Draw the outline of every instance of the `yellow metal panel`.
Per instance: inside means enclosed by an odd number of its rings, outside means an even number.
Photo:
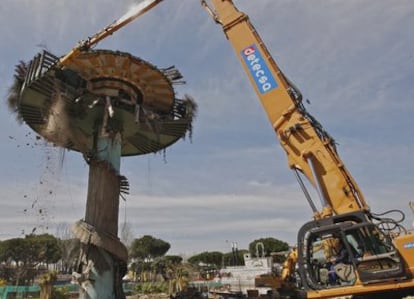
[[[414,234],[409,234],[405,235],[402,235],[397,237],[393,240],[396,247],[401,255],[405,261],[410,272],[414,275]]]

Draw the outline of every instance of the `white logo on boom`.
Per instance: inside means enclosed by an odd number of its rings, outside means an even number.
[[[263,71],[261,62],[260,58],[255,55],[256,50],[252,47],[249,47],[245,49],[243,53],[246,57],[246,58],[250,65],[249,66],[252,72],[256,77],[258,82],[261,84],[261,88],[264,93],[272,88],[271,82],[270,84],[269,79],[266,75],[264,71]]]

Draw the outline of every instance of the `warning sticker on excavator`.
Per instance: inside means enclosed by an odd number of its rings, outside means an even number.
[[[251,75],[254,80],[259,91],[262,94],[266,93],[278,86],[276,81],[268,67],[262,55],[255,44],[252,44],[241,51],[241,55],[243,58],[246,65],[249,70]]]

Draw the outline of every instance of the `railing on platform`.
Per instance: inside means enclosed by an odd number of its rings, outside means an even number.
[[[24,86],[28,86],[34,81],[40,77],[49,70],[51,66],[52,66],[58,61],[58,57],[52,54],[47,51],[43,50],[42,52],[38,54],[31,60],[27,71],[26,74],[24,82]]]

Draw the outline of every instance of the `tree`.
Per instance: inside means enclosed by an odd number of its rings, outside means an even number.
[[[59,246],[58,239],[52,235],[48,234],[42,234],[40,235],[30,235],[26,237],[33,251],[33,258],[32,256],[33,261],[40,263],[44,263],[47,265],[55,263],[61,258],[61,251]]]
[[[29,281],[33,280],[35,275],[35,263],[32,257],[36,256],[36,250],[34,245],[29,239],[17,238],[13,238],[4,241],[3,243],[1,256],[3,261],[1,272],[3,277],[9,282],[16,285],[29,283]]]
[[[5,252],[5,242],[0,240],[0,262],[5,262],[7,258],[6,259]]]
[[[43,275],[39,283],[40,287],[41,287],[40,294],[40,298],[45,299],[52,299],[53,293],[53,285],[57,279],[57,274],[54,272],[48,272]]]
[[[183,259],[181,256],[172,255],[168,256],[169,255],[165,256],[159,257],[153,260],[152,267],[155,273],[158,274],[162,275],[165,280],[169,279],[168,275],[167,275],[169,270],[176,267],[181,264],[181,263]]]
[[[248,253],[249,251],[245,249],[240,249],[242,250],[237,250],[223,254],[223,266],[240,266],[244,265],[244,254]]]
[[[215,276],[217,272],[221,267],[223,263],[223,259],[224,255],[223,253],[216,251],[211,252],[203,252],[199,254],[193,256],[188,259],[189,263],[198,268],[200,276],[206,279],[208,279]]]
[[[45,264],[44,271],[48,264],[55,263],[59,260],[61,255],[57,240],[54,236],[47,234],[40,235],[28,235],[24,238],[14,238],[3,241],[0,247],[0,261],[3,262],[1,266],[1,276],[13,284],[28,284],[35,279],[34,278],[39,271],[39,265]]]
[[[26,260],[25,254],[28,250],[27,245],[24,239],[20,238],[14,238],[3,241],[0,248],[1,266],[0,264],[1,277],[5,279],[8,283],[17,284],[19,283],[19,278],[22,276],[24,267],[23,260]]]
[[[255,240],[249,244],[249,250],[251,254],[253,257],[257,257],[257,255],[269,256],[274,252],[278,252],[285,251],[289,250],[289,246],[286,242],[270,237],[266,238],[263,238]],[[260,245],[258,245],[259,243],[263,244],[263,248],[262,249]]]
[[[29,250],[28,241],[27,243],[25,239],[19,238],[14,238],[6,240],[3,243],[2,249],[3,251],[1,255],[3,259],[3,261],[8,262],[13,261],[17,263],[21,262],[25,262],[28,258]]]
[[[178,265],[178,264],[182,263],[183,259],[181,256],[175,255],[166,255],[165,258],[168,264],[174,265]]]
[[[160,239],[157,239],[149,235],[145,235],[138,239],[134,239],[131,245],[130,250],[130,257],[145,260],[151,260],[157,257],[163,256],[170,248],[170,244]]]
[[[223,253],[216,251],[210,252],[206,251],[208,252],[203,252],[199,254],[193,256],[188,259],[189,263],[193,264],[194,265],[198,265],[202,263],[206,265],[214,266],[215,269],[219,269],[221,267],[223,260]]]
[[[138,272],[138,276],[140,277],[141,281],[154,280],[158,270],[165,268],[163,265],[164,263],[163,261],[159,261],[162,256],[169,250],[170,244],[160,239],[157,239],[149,235],[145,235],[138,239],[134,239],[130,247],[130,257],[135,259],[133,267],[136,272]],[[146,276],[149,275],[149,278]]]
[[[71,273],[76,270],[76,266],[80,251],[80,243],[79,239],[71,238],[73,239],[65,239],[63,240],[59,239],[58,242],[61,254],[60,267],[59,271],[63,273]]]
[[[187,286],[189,281],[190,281],[190,274],[195,272],[196,270],[194,266],[188,263],[181,263],[177,264],[172,264],[167,271],[168,277],[169,277],[169,281],[168,294],[171,295],[176,294],[174,293],[181,292]]]

